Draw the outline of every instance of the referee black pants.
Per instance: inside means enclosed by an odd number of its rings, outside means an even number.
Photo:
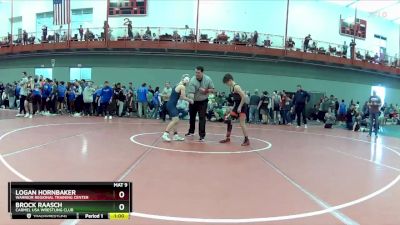
[[[194,101],[194,104],[190,104],[189,106],[190,124],[189,133],[194,134],[195,130],[196,119],[197,113],[199,117],[199,135],[202,139],[206,136],[206,132],[205,128],[206,124],[206,116],[208,103],[208,99],[203,101]]]
[[[302,119],[304,124],[306,125],[307,123],[307,121],[305,113],[305,105],[304,103],[302,104],[297,104],[295,105],[295,109],[297,120],[297,125],[300,126],[301,126],[301,117]]]

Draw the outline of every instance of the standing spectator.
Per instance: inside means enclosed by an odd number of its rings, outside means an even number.
[[[109,40],[110,39],[110,35],[109,34],[111,33],[109,27],[109,25],[107,21],[104,21],[103,29],[105,40]]]
[[[100,106],[100,101],[98,100],[100,100],[98,96],[100,96],[102,89],[102,87],[98,87],[93,95],[93,112],[92,112],[94,115],[99,116],[100,113],[102,113]]]
[[[7,85],[6,85],[4,90],[0,96],[0,104],[1,108],[8,108],[9,103],[8,96],[6,92]]]
[[[32,96],[32,91],[34,84],[34,80],[33,82],[32,76],[29,76],[28,78],[28,82],[25,84],[27,96],[25,102],[23,103],[26,111],[25,118],[32,118],[33,116]]]
[[[159,119],[159,110],[161,101],[161,97],[159,91],[159,87],[156,87],[155,90],[152,101],[153,107],[154,108],[153,113],[151,117],[151,118],[158,119]]]
[[[70,115],[74,115],[75,113],[75,102],[76,98],[75,91],[76,88],[74,84],[70,82],[67,94],[68,96],[68,108]]]
[[[112,100],[113,93],[113,89],[110,86],[108,81],[106,81],[105,80],[104,85],[100,92],[98,96],[99,98],[101,111],[105,117],[103,118],[106,119],[112,119],[112,115],[111,117],[110,112],[109,106]]]
[[[79,32],[80,37],[80,41],[82,41],[84,36],[84,30],[82,26],[83,25],[80,25]]]
[[[25,29],[24,31],[23,29],[23,45],[27,45],[28,43],[28,34]]]
[[[288,102],[288,96],[287,98],[286,94],[284,90],[281,95],[280,107],[280,111],[281,121],[278,123],[281,124],[286,125],[287,123],[287,119],[288,107],[286,107],[286,104],[290,102]]]
[[[369,136],[373,135],[372,134],[372,129],[374,129],[375,136],[376,138],[378,137],[379,121],[378,119],[379,115],[379,110],[382,104],[381,98],[378,96],[374,90],[372,95],[369,99],[369,104],[368,102],[369,108],[369,113],[370,123]]]
[[[57,86],[55,81],[54,80],[50,80],[51,94],[50,92],[49,101],[49,109],[51,114],[56,114],[57,112],[56,108],[57,94]]]
[[[311,39],[312,41],[311,35],[309,34],[305,37],[304,41],[304,45],[303,48],[304,52],[308,52],[307,51],[309,47],[309,43]]]
[[[337,119],[338,117],[339,103],[338,98],[335,97],[334,102],[335,100],[334,113]]]
[[[273,124],[277,124],[277,120],[279,122],[280,105],[280,100],[281,102],[280,95],[279,96],[276,90],[275,90],[272,95],[271,100],[272,100],[273,114],[272,113]]]
[[[214,86],[213,82],[210,77],[204,74],[204,68],[201,66],[196,66],[196,75],[191,78],[188,89],[189,98],[194,100],[194,104],[189,104],[190,123],[190,127],[188,132],[185,136],[193,136],[195,131],[196,117],[198,113],[199,119],[199,134],[200,138],[199,141],[204,141],[206,134],[206,117],[208,102],[208,94],[214,92]]]
[[[166,107],[165,103],[167,103],[172,92],[172,90],[171,86],[169,82],[167,82],[166,81],[165,86],[161,94],[161,99],[162,101],[160,107],[160,116],[165,123],[167,111],[165,105]]]
[[[13,84],[9,84],[8,86],[7,84],[6,93],[7,94],[9,101],[9,107],[10,109],[14,109],[15,105],[16,96],[15,92],[16,94],[15,86]]]
[[[121,89],[121,84],[119,83],[117,83],[116,88],[114,91],[116,99],[117,99],[118,113],[116,114],[120,117],[122,117],[123,110],[126,97],[124,93],[123,89]]]
[[[347,109],[346,111],[346,105],[344,100],[342,99],[340,104],[339,106],[338,113],[339,117],[338,117],[341,122],[345,120],[346,113]]]
[[[50,95],[52,90],[50,84],[49,85],[49,80],[50,79],[46,78],[46,82],[45,83],[42,87],[41,98],[41,110],[40,110],[43,114],[44,115],[48,115],[49,113],[49,104],[48,104],[50,99],[49,98]]]
[[[57,109],[60,114],[62,114],[64,107],[65,100],[66,94],[67,89],[66,89],[64,81],[61,81],[57,87]]]
[[[133,92],[129,89],[126,98],[127,96],[127,103],[126,101],[127,107],[127,116],[131,116],[133,113],[133,103],[134,105],[133,98]]]
[[[327,100],[329,101],[328,108],[329,106],[332,110],[335,109],[335,99],[334,95],[330,95],[329,99]]]
[[[8,33],[7,40],[8,45],[11,46],[12,44],[12,37],[11,33]]]
[[[267,91],[264,91],[262,96],[261,97],[258,105],[258,109],[260,112],[262,116],[262,123],[264,124],[268,124],[269,112],[268,106],[270,103],[270,99]]]
[[[81,113],[83,109],[83,96],[82,94],[83,90],[82,86],[79,81],[75,81],[74,83],[75,89],[74,88],[75,94],[75,107],[76,113],[73,115],[77,117],[81,116]]]
[[[143,83],[141,87],[137,90],[138,106],[138,115],[140,118],[145,117],[143,118],[147,118],[148,102],[147,98],[148,92],[148,88],[145,86],[148,84],[144,83]]]
[[[348,46],[345,40],[342,48],[342,53],[343,57],[347,58],[347,54]]]
[[[42,103],[41,105],[42,100],[41,95],[41,90],[42,86],[36,77],[33,81],[34,83],[31,92],[31,101],[30,99],[33,108],[32,111],[33,114],[37,114],[36,113],[40,114],[41,113],[41,109]]]
[[[297,87],[297,91],[294,96],[293,99],[293,105],[294,105],[297,118],[297,128],[299,128],[301,124],[301,116],[306,129],[307,127],[307,121],[305,113],[305,108],[310,98],[310,96],[307,92],[302,89],[301,85],[298,85]]]
[[[250,98],[249,107],[250,115],[249,122],[254,123],[258,123],[259,121],[259,114],[258,105],[261,99],[259,95],[258,89],[257,88],[254,92],[254,93]]]
[[[129,82],[128,90],[128,94],[130,92],[132,92],[132,101],[131,99],[132,105],[131,104],[132,109],[132,112],[136,112],[137,110],[137,96],[136,92],[137,93],[134,87],[132,82]]]
[[[42,42],[45,41],[47,41],[47,33],[48,29],[46,25],[43,25],[42,28]]]
[[[62,31],[62,25],[60,25],[60,26],[56,33],[55,34],[55,39],[57,40],[55,40],[57,43],[60,42],[60,38]]]
[[[84,111],[83,115],[87,115],[88,116],[92,115],[91,104],[92,106],[93,100],[93,95],[95,92],[95,88],[93,87],[91,82],[89,82],[87,86],[84,88],[83,93]]]
[[[3,83],[4,82],[0,82],[0,106],[4,105],[3,104],[3,97],[2,99],[3,94],[5,91],[5,87]]]
[[[356,47],[355,39],[352,39],[351,43],[350,44],[350,54],[351,54],[350,58],[353,59],[354,59],[355,55],[355,45]]]
[[[25,99],[26,101],[27,93],[26,86],[28,82],[28,77],[26,72],[22,72],[22,78],[18,85],[19,85],[20,88],[19,89],[20,102],[19,105],[20,106],[19,113],[15,116],[20,117],[27,113],[26,112],[24,105]]]
[[[144,39],[148,40],[152,38],[151,34],[152,36],[152,33],[149,27],[147,27],[147,28],[144,35],[143,39]]]
[[[115,82],[113,89],[112,87],[113,92],[110,103],[109,102],[108,108],[110,116],[117,115],[117,101],[118,101],[116,93],[113,91],[116,90],[117,86],[117,85]]]
[[[249,110],[249,106],[248,108],[250,101],[250,92],[242,90],[245,92],[245,104],[247,105],[246,109],[244,113],[246,114],[246,123],[249,123],[249,115],[250,111]]]
[[[133,26],[132,25],[132,21],[127,18],[123,19],[127,21],[124,22],[124,25],[127,25],[128,36],[130,40],[131,39],[133,38],[133,34],[132,30]]]
[[[16,108],[18,108],[18,110],[20,106],[19,102],[20,104],[20,95],[21,85],[20,87],[19,82],[15,81],[14,83],[15,89],[15,95],[16,99],[15,104],[16,102]]]
[[[255,30],[251,37],[250,41],[250,45],[252,46],[256,46],[258,41],[258,32],[256,31]]]
[[[147,96],[148,107],[147,114],[149,117],[150,119],[154,108],[153,101],[154,91],[151,86],[149,86]]]
[[[285,105],[283,107],[283,115],[284,113],[283,117],[285,118],[288,125],[291,125],[292,121],[292,119],[290,117],[290,113],[292,106],[292,104],[290,96],[285,94],[286,99],[285,101]]]

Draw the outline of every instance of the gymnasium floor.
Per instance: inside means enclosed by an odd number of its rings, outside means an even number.
[[[0,225],[27,224],[80,224],[158,224],[232,224],[240,222],[246,224],[294,224],[309,225],[348,224],[395,225],[400,224],[400,153],[400,139],[384,136],[370,140],[365,133],[355,133],[339,129],[328,130],[315,126],[297,129],[291,126],[250,126],[251,147],[241,147],[241,132],[238,128],[234,130],[233,143],[224,146],[216,142],[224,136],[225,126],[221,123],[207,123],[207,143],[199,143],[190,139],[182,143],[163,143],[160,139],[160,133],[166,125],[157,120],[115,118],[111,121],[106,121],[102,118],[75,118],[64,116],[31,118],[15,118],[15,112],[3,110],[0,114]],[[10,220],[7,211],[7,181],[133,181],[134,212],[130,220],[121,222],[77,220]],[[186,120],[179,126],[182,132],[187,131],[188,124]]]

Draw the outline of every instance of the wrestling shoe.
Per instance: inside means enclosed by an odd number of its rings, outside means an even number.
[[[227,138],[220,141],[218,142],[224,144],[225,143],[229,143],[230,142],[230,138],[228,136]]]
[[[183,141],[186,139],[182,137],[176,134],[176,135],[173,136],[173,140],[176,141]]]
[[[184,135],[187,137],[193,137],[195,135],[193,133],[188,132],[188,133]]]
[[[172,141],[171,140],[168,133],[164,132],[163,136],[162,137],[163,141],[168,142]]]
[[[250,142],[248,138],[246,137],[244,141],[241,145],[242,146],[249,146],[250,144]]]

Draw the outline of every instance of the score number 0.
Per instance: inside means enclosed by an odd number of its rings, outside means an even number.
[[[123,199],[125,196],[125,192],[124,191],[120,191],[118,195],[120,199]],[[125,205],[121,203],[120,205],[119,203],[119,210],[122,211],[125,209]]]

